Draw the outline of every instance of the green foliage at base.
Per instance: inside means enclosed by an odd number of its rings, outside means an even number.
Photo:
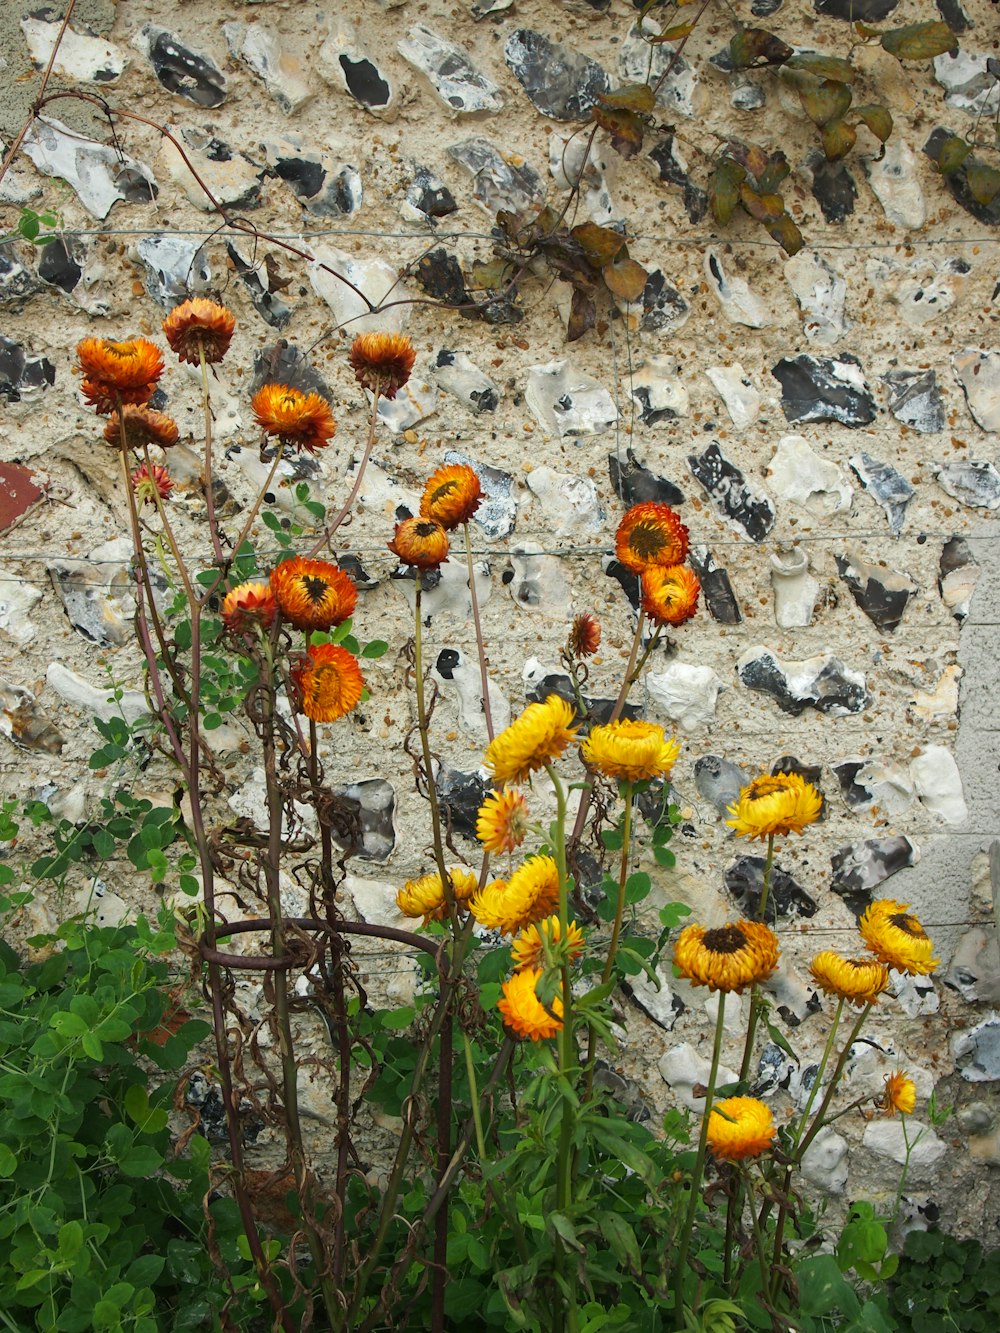
[[[895,1328],[901,1333],[991,1333],[1000,1326],[1000,1249],[985,1253],[976,1239],[960,1240],[938,1231],[909,1233],[890,1294],[890,1306]]]

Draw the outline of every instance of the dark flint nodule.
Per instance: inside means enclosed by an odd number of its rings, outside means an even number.
[[[836,18],[849,22],[877,23],[887,18],[898,6],[901,0],[814,0],[815,8],[818,14]]]
[[[811,186],[813,194],[819,204],[826,222],[832,224],[840,224],[853,213],[858,195],[857,185],[847,165],[841,161],[829,162],[822,153],[810,155],[808,163],[812,178]]]
[[[581,724],[579,735],[586,735],[592,725],[603,725],[607,723],[617,701],[613,699],[602,699],[583,696],[583,701],[588,711],[587,719],[581,723],[571,681],[567,674],[549,673],[525,695],[529,702],[543,703],[550,695],[556,695],[574,708],[574,721]],[[643,708],[639,705],[626,704],[621,711],[621,718],[633,720],[641,717]]]
[[[837,715],[862,713],[871,701],[871,697],[864,685],[848,678],[844,664],[830,653],[810,682],[797,682],[794,692],[790,687],[786,673],[772,651],[765,649],[739,667],[738,674],[743,684],[753,690],[773,696],[782,711],[797,717],[809,706],[819,712]]]
[[[699,223],[707,213],[709,201],[707,192],[692,181],[684,167],[677,159],[674,152],[674,136],[668,132],[649,152],[650,159],[656,165],[661,180],[678,186],[682,189],[684,206],[690,222]]]
[[[702,547],[693,547],[689,553],[689,562],[698,576],[705,602],[713,619],[722,624],[740,624],[743,618],[726,568],[718,566],[709,550]]]
[[[957,170],[951,171],[943,176],[943,183],[959,205],[979,221],[987,225],[1000,226],[1000,193],[987,204],[980,203],[975,197],[969,187],[967,176],[967,166],[964,162]],[[939,127],[934,130],[924,146],[923,152],[934,162],[938,163],[943,144],[952,137],[952,131]]]
[[[891,465],[862,452],[856,457],[849,460],[850,465],[864,487],[885,510],[892,535],[899,535],[904,521],[906,508],[915,493],[913,486]]]
[[[619,583],[633,609],[638,611],[641,597],[640,579],[638,575],[634,573],[616,559],[610,559],[605,567],[605,574]]]
[[[304,158],[279,158],[275,166],[275,171],[279,178],[290,184],[298,197],[305,199],[310,199],[316,196],[322,188],[326,178],[326,170],[321,163]]]
[[[417,265],[416,276],[418,282],[427,295],[452,305],[461,305],[470,301],[459,260],[440,247],[422,256]]]
[[[890,836],[860,841],[843,846],[831,856],[832,875],[829,887],[844,900],[847,906],[859,916],[872,901],[871,890],[899,871],[915,864],[920,853],[909,838],[904,836]]]
[[[0,394],[10,402],[20,402],[21,392],[53,385],[55,380],[55,366],[45,357],[27,357],[22,346],[0,334]]]
[[[391,94],[389,85],[372,62],[366,59],[353,60],[342,52],[338,58],[344,74],[345,81],[350,92],[357,100],[368,107],[381,108],[389,102]]]
[[[333,399],[329,386],[307,361],[303,353],[295,346],[282,339],[254,354],[254,372],[249,391],[251,396],[266,384],[285,384],[307,394],[314,391],[332,405]]]
[[[74,257],[66,238],[59,237],[43,246],[39,257],[38,270],[39,277],[44,281],[59,288],[67,293],[72,292],[82,277],[83,269]]]
[[[765,910],[765,919],[772,923],[780,919],[815,916],[819,905],[792,877],[775,863],[772,868],[769,896]],[[742,856],[724,871],[724,882],[736,905],[744,915],[754,918],[758,916],[763,888],[765,857]]]
[[[680,328],[690,316],[690,307],[678,290],[668,282],[659,268],[649,274],[641,299],[643,313],[640,324],[642,330],[647,332],[672,331]]]
[[[888,371],[882,378],[889,389],[889,409],[899,421],[921,433],[934,433],[944,430],[946,423],[945,408],[934,370],[911,370],[900,369]]]
[[[743,473],[723,455],[718,443],[713,441],[700,456],[688,455],[688,463],[691,471],[724,517],[736,523],[754,543],[762,541],[770,531],[775,521],[775,513],[771,502],[765,497],[757,497],[747,485]]]
[[[916,591],[914,587],[887,587],[894,580],[895,571],[885,569],[885,582],[880,580],[878,568],[866,567],[867,578],[863,577],[848,558],[835,553],[834,557],[840,577],[850,590],[856,604],[879,630],[893,631],[899,625],[909,601]]]
[[[627,507],[646,502],[662,503],[674,506],[684,503],[685,497],[682,491],[669,480],[655,474],[637,459],[633,450],[629,447],[626,454],[626,462],[620,463],[616,454],[609,454],[609,471],[611,483],[622,501]]]
[[[254,265],[247,262],[231,242],[227,242],[227,251],[235,269],[246,287],[252,303],[260,316],[272,327],[280,329],[286,326],[292,314],[291,307],[276,294],[268,290]]]
[[[719,813],[725,815],[728,811],[728,807],[738,801],[741,789],[745,785],[746,775],[740,768],[723,757],[709,754],[698,757],[694,765],[695,784],[699,794],[714,805]]]
[[[426,215],[430,220],[447,216],[457,211],[457,205],[451,191],[431,172],[423,166],[418,166],[415,171],[413,180],[406,193],[406,199],[415,208]]]
[[[476,835],[476,825],[479,808],[492,789],[491,781],[477,773],[464,773],[441,763],[438,769],[435,786],[447,819],[452,828],[474,839]]]
[[[838,375],[838,368],[860,367],[859,359],[848,353],[844,353],[835,358],[820,357],[804,354],[791,358],[784,358],[773,367],[771,373],[781,383],[783,413],[790,423],[818,421],[837,421],[851,428],[858,428],[871,423],[877,415],[877,409],[869,388],[860,389],[843,373]]]
[[[188,50],[173,35],[164,32],[157,35],[150,45],[149,56],[158,80],[170,91],[200,106],[218,107],[226,98],[226,78],[212,63]]]
[[[818,817],[818,822],[822,822],[828,819],[829,813],[826,798],[820,787],[822,775],[822,767],[818,765],[808,765],[801,763],[794,755],[784,755],[775,761],[771,768],[771,775],[775,776],[782,773],[793,773],[802,777],[804,781],[813,786],[821,797],[821,805]]]
[[[557,120],[587,120],[592,106],[597,102],[599,93],[607,93],[611,87],[609,77],[600,65],[572,49],[553,42],[542,33],[524,27],[512,32],[507,39],[504,50],[506,63],[538,111]]]

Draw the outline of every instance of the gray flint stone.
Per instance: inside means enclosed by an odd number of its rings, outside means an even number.
[[[651,46],[643,37],[640,25],[636,24],[629,31],[620,46],[619,65],[622,83],[648,83],[657,89],[656,104],[671,115],[693,116],[695,111],[693,99],[698,82],[697,75],[688,61],[676,50],[676,44],[660,43]]]
[[[0,396],[6,399],[8,403],[21,401],[22,395],[32,395],[35,391],[46,389],[55,383],[55,366],[45,357],[33,357],[26,354],[23,346],[0,334]]]
[[[640,321],[641,330],[648,332],[674,332],[681,328],[691,315],[690,306],[678,290],[667,281],[662,271],[657,268],[649,274],[641,299],[642,314]]]
[[[714,806],[721,815],[727,814],[729,806],[735,804],[739,799],[741,789],[746,783],[746,773],[735,764],[721,756],[709,754],[698,757],[694,766],[695,784],[699,793]]]
[[[906,508],[915,493],[913,486],[892,466],[863,452],[849,459],[850,465],[864,487],[885,510],[892,535],[898,536],[903,525]]]
[[[285,328],[291,317],[292,309],[277,293],[270,290],[267,269],[263,264],[257,264],[246,258],[231,239],[227,244],[227,251],[236,271],[246,287],[254,308],[267,324],[277,329]]]
[[[755,542],[761,542],[768,534],[775,523],[775,512],[771,501],[765,496],[758,496],[747,486],[743,472],[724,456],[718,443],[713,441],[700,456],[688,455],[688,462],[691,472],[704,489],[723,518]]]
[[[782,711],[798,717],[807,707],[835,716],[861,713],[871,703],[871,696],[867,690],[863,673],[853,671],[831,652],[798,661],[782,662],[774,651],[763,646],[753,646],[741,655],[736,665],[740,680],[747,688],[773,696]]]
[[[455,398],[475,414],[496,411],[500,397],[500,391],[490,378],[474,364],[467,353],[443,348],[436,353],[429,374],[441,388]]]
[[[637,612],[639,608],[641,595],[639,576],[631,571],[616,559],[603,557],[602,564],[606,575],[616,581],[620,586],[633,610]]]
[[[842,161],[830,162],[819,152],[810,155],[807,161],[807,169],[811,177],[811,186],[813,195],[819,204],[826,223],[840,224],[853,214],[858,192],[856,182],[846,164]]]
[[[439,98],[450,110],[463,114],[500,111],[504,103],[500,89],[495,83],[475,68],[467,51],[421,24],[414,24],[397,43],[397,49],[404,58],[427,78]]]
[[[395,791],[391,783],[381,778],[374,778],[334,789],[335,796],[348,803],[357,819],[361,843],[352,850],[360,859],[385,862],[395,848],[396,834],[394,818],[395,810]],[[345,845],[334,830],[337,841]]]
[[[699,545],[691,548],[689,552],[689,562],[699,577],[702,593],[711,615],[719,624],[740,624],[743,617],[726,568],[719,566],[707,547]]]
[[[514,495],[514,479],[510,474],[498,468],[484,464],[456,450],[446,450],[444,454],[444,464],[461,464],[471,467],[478,477],[483,497],[473,519],[489,540],[498,540],[509,535],[514,529],[517,513],[517,505]]]
[[[921,433],[934,433],[942,431],[946,424],[945,407],[934,370],[900,370],[888,371],[882,378],[889,389],[889,409],[900,422]]]
[[[169,311],[182,302],[207,290],[212,279],[206,255],[199,241],[188,237],[160,234],[141,238],[136,245],[137,254],[145,269],[145,286],[150,296],[164,309]]]
[[[672,132],[668,132],[653,145],[648,155],[656,167],[661,181],[678,186],[682,191],[683,205],[691,223],[699,223],[708,211],[708,193],[691,179],[686,161],[681,155]]]
[[[606,72],[597,64],[574,50],[551,41],[546,35],[530,29],[522,28],[510,33],[504,49],[506,63],[520,83],[538,112],[557,120],[588,120],[591,107],[598,101],[598,95],[610,91],[610,81]]]
[[[859,914],[871,903],[871,890],[901,870],[915,865],[920,860],[920,849],[907,837],[898,835],[881,838],[874,838],[847,844],[834,853],[831,858],[832,875],[829,887],[854,911]]]
[[[188,48],[172,33],[152,25],[145,25],[133,40],[133,45],[146,54],[160,83],[169,91],[201,107],[216,107],[226,100],[226,78],[210,58]]]
[[[943,546],[939,564],[939,576],[938,587],[942,600],[961,625],[969,614],[971,600],[980,574],[980,567],[976,562],[966,540],[961,536],[953,535]]]
[[[440,763],[436,771],[435,784],[449,827],[473,839],[476,837],[476,825],[479,809],[486,797],[492,790],[492,782],[479,772],[465,773]]]
[[[963,1078],[970,1082],[994,1082],[1000,1079],[1000,1014],[993,1012],[982,1022],[973,1028],[952,1037],[951,1044],[957,1067]]]
[[[453,145],[447,149],[448,155],[472,176],[474,198],[493,218],[501,208],[521,214],[545,202],[545,192],[540,175],[524,160],[517,168],[509,165],[496,147],[481,135]]]
[[[986,432],[1000,432],[1000,352],[975,348],[967,348],[953,355],[952,361],[966,397],[971,414],[979,426]]]
[[[792,877],[775,863],[772,868],[770,888],[764,919],[773,922],[779,919],[810,918],[818,912],[818,904]],[[743,916],[758,918],[764,880],[765,857],[741,856],[724,871],[724,883]]]
[[[433,225],[439,219],[457,211],[457,204],[450,190],[428,167],[417,165],[411,182],[406,191],[406,206],[419,216],[412,219],[425,221]]]
[[[669,480],[655,474],[637,459],[633,450],[629,447],[623,464],[615,454],[609,454],[609,473],[612,486],[626,507],[645,502],[655,502],[675,506],[683,503],[685,498],[683,492]]]
[[[334,401],[332,390],[326,382],[311,365],[299,348],[283,339],[274,344],[263,348],[254,354],[252,379],[249,391],[251,396],[266,384],[283,384],[305,393],[317,393],[332,406]]]
[[[863,375],[858,358],[846,352],[835,358],[817,357],[806,354],[780,360],[770,372],[782,385],[782,411],[789,422],[837,421],[851,428],[858,428],[871,423],[877,415],[876,405]]]
[[[909,600],[918,589],[907,574],[865,562],[857,551],[848,545],[846,556],[834,555],[839,575],[849,588],[857,605],[878,628],[892,631],[899,625]]]
[[[20,311],[26,303],[43,288],[35,276],[16,256],[13,245],[9,243],[0,246],[0,301],[13,313]]]
[[[948,494],[966,506],[994,510],[1000,507],[1000,474],[990,461],[969,459],[935,465],[934,470],[937,481]]]
[[[112,147],[80,137],[55,119],[34,120],[21,145],[26,155],[43,174],[65,180],[74,190],[85,208],[97,219],[105,219],[113,204],[120,200],[132,203],[148,203],[157,197],[158,188],[151,170],[136,159]]]

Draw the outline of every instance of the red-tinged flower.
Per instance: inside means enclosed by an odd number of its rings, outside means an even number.
[[[688,549],[688,530],[674,511],[667,505],[655,502],[644,502],[631,507],[622,518],[616,533],[616,556],[619,562],[634,573],[640,574],[652,566],[679,566],[686,558]]]
[[[163,358],[159,348],[147,339],[141,338],[120,342],[96,338],[85,338],[77,344],[78,362],[84,377],[81,386],[84,398],[102,414],[109,414],[120,403],[142,404],[150,398],[164,369]]]
[[[153,463],[151,470],[144,462],[139,468],[131,473],[132,486],[137,499],[142,503],[155,504],[157,494],[162,501],[167,498],[175,485],[165,467]]]
[[[481,501],[482,494],[479,479],[471,467],[463,464],[444,465],[435,471],[427,481],[420,503],[421,517],[436,520],[448,531],[469,521],[476,511]]]
[[[198,365],[203,350],[206,363],[216,363],[222,360],[228,350],[235,327],[235,317],[226,307],[205,298],[193,298],[176,307],[163,322],[162,328],[169,345],[182,362]]]
[[[701,584],[697,575],[685,565],[667,567],[652,566],[641,573],[642,607],[652,622],[677,627],[696,615]]]
[[[593,655],[597,650],[601,641],[601,626],[594,616],[588,613],[584,613],[575,617],[571,627],[567,645],[570,655],[581,659]]]
[[[367,389],[388,399],[394,399],[398,391],[410,378],[416,354],[410,339],[404,335],[389,333],[364,333],[356,336],[349,353],[349,361],[358,382]]]
[[[223,600],[221,617],[226,629],[235,634],[243,634],[257,625],[266,631],[273,624],[278,608],[269,584],[261,581],[247,581],[229,591]]]
[[[300,695],[299,711],[314,722],[332,722],[343,716],[354,708],[360,700],[364,685],[359,665],[351,653],[338,645],[322,644],[313,647],[290,673]]]
[[[328,562],[296,557],[278,565],[270,575],[270,587],[282,615],[294,628],[306,631],[317,630],[324,631],[342,623],[353,614],[357,599],[357,589],[351,579],[336,566]]]
[[[397,524],[393,541],[388,544],[388,549],[406,564],[422,569],[436,568],[447,560],[449,551],[448,535],[443,526],[435,520],[421,517],[411,517]]]
[[[177,423],[169,416],[141,405],[125,404],[121,416],[114,410],[106,424],[103,435],[108,444],[120,448],[122,444],[122,425],[123,421],[126,448],[138,450],[144,446],[153,445],[166,449],[177,443],[179,433]]]
[[[278,437],[284,444],[311,453],[327,446],[337,429],[329,404],[319,394],[312,392],[305,394],[290,386],[274,384],[266,384],[253,395],[251,406],[257,422],[267,434]]]

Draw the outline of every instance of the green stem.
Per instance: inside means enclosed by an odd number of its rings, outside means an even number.
[[[838,1004],[812,1087],[811,1087],[806,1104],[795,1131],[792,1148],[794,1154],[804,1131],[815,1099],[823,1080],[824,1073],[834,1046],[846,999],[842,995],[838,1000]]]
[[[446,867],[440,815],[429,741],[429,729],[424,690],[422,636],[422,572],[418,566],[415,570],[415,622],[414,655],[415,687],[419,730],[430,810],[435,859],[441,879],[446,904],[453,931],[456,936],[459,928],[457,910],[452,883]]]
[[[720,991],[709,1078],[694,1170],[692,1175],[690,1196],[681,1239],[680,1251],[677,1257],[674,1284],[675,1299],[674,1322],[679,1330],[684,1324],[684,1276],[700,1194],[707,1148],[708,1130],[718,1073],[724,1029],[725,992]]]
[[[795,1154],[795,1162],[799,1163],[824,1122],[824,1117],[835,1092],[852,1047],[872,1007],[871,1003],[867,1003],[855,1023],[839,1057],[825,1095],[810,1127]]]
[[[739,1075],[739,1082],[745,1082],[748,1077],[752,1060],[757,1027],[762,1006],[758,994],[758,986],[756,982],[750,988],[748,1024],[742,1060]],[[761,895],[755,918],[765,922],[766,909],[771,883],[774,859],[774,834],[770,834],[768,838],[767,854],[765,863]]]
[[[482,695],[482,705],[488,739],[491,743],[494,738],[494,728],[489,693],[489,684],[485,651],[479,609],[468,521],[463,524],[470,598],[480,671]]]
[[[608,953],[602,974],[602,983],[606,984],[611,979],[622,924],[625,902],[625,894],[632,829],[634,790],[632,782],[623,782],[622,787],[622,795],[625,803],[622,836],[622,849],[616,910]]]
[[[474,1125],[477,1148],[481,1164],[485,1165],[487,1160],[487,1152],[482,1120],[481,1107],[471,1043],[463,1028],[462,1035],[467,1076],[470,1090],[471,1112]],[[499,1191],[491,1191],[492,1197],[499,1207],[513,1235],[520,1259],[524,1263],[529,1262],[530,1254],[523,1228],[516,1210],[502,1187]]]
[[[752,1182],[749,1175],[749,1171],[741,1169],[740,1174],[741,1181],[746,1187],[750,1195],[750,1209],[751,1223],[754,1236],[754,1246],[757,1254],[761,1278],[761,1289],[766,1301],[770,1304],[772,1299],[769,1268],[765,1242],[756,1208],[752,1196]]]

